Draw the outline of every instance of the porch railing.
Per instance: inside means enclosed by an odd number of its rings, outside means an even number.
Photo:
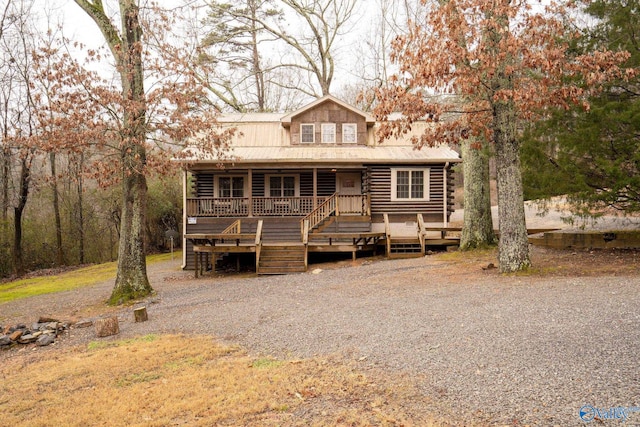
[[[331,196],[315,209],[306,215],[301,221],[301,233],[303,233],[303,229],[306,224],[309,231],[314,228],[324,220],[333,214],[338,215],[338,204],[336,199],[336,195],[335,193]]]
[[[279,216],[293,216],[304,217],[325,203],[330,197],[321,196],[317,197],[307,196],[303,197],[272,197],[218,198],[210,197],[188,198],[186,202],[187,217],[239,217],[254,216],[258,217]],[[370,205],[368,195],[335,195],[335,209],[341,214],[370,215]]]

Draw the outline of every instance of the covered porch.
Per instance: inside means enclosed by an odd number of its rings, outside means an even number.
[[[327,203],[335,203],[334,215],[338,216],[343,215],[371,216],[370,199],[369,194],[345,195],[335,193],[331,196],[285,197],[192,197],[186,198],[186,216],[191,217],[269,217],[277,216],[296,217],[305,217]]]

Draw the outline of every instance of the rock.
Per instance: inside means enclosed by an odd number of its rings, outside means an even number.
[[[1,337],[0,335],[0,346],[5,346],[10,345],[14,342],[10,339],[10,337],[6,335],[2,335]]]
[[[45,328],[49,330],[57,331],[58,329],[59,324],[56,320],[56,322],[50,322],[45,325]]]
[[[16,330],[9,335],[9,337],[12,341],[16,341],[23,335],[24,331],[22,330]]]
[[[55,342],[55,336],[51,335],[44,334],[38,338],[36,342],[37,347],[38,346],[47,346]]]
[[[35,322],[37,323],[33,323],[31,329],[33,331],[39,331],[43,326],[43,324],[39,323]]]
[[[27,328],[26,324],[18,324],[15,326],[15,330],[19,329],[26,330]]]
[[[37,340],[39,338],[37,337],[36,337],[31,334],[27,334],[20,337],[17,342],[21,343],[22,344],[28,344],[33,342]]]
[[[74,326],[76,328],[85,328],[89,327],[93,325],[93,321],[89,320],[82,320],[80,321],[75,323]]]
[[[320,274],[323,270],[319,268],[314,269],[311,273],[314,274]]]
[[[38,323],[44,323],[59,322],[59,320],[54,318],[43,316],[41,316],[38,321]]]

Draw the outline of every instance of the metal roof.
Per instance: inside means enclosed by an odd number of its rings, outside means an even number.
[[[457,162],[461,161],[458,153],[446,146],[432,147],[424,147],[418,150],[410,146],[298,146],[283,147],[233,147],[229,155],[234,159],[222,162],[238,164],[246,163],[255,164],[312,164],[324,163],[343,164],[364,164],[379,163],[418,164],[452,162]],[[199,164],[217,162],[217,159],[205,158],[199,159],[193,158],[188,162]]]

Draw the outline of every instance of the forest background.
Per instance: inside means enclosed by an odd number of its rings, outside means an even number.
[[[63,108],[67,101],[81,107],[99,92],[87,82],[100,80],[100,90],[117,87],[114,77],[116,66],[108,60],[99,37],[92,37],[92,25],[82,25],[82,10],[72,1],[41,2],[33,0],[8,0],[0,11],[0,134],[0,276],[19,275],[31,270],[106,261],[117,258],[122,192],[109,165],[111,153],[97,145],[85,145],[69,139],[67,144],[55,144],[50,140],[62,132],[67,134],[93,120],[92,115],[104,115],[108,109],[77,108],[75,121],[55,130],[62,117],[74,115]],[[160,51],[173,52],[176,82],[188,74],[201,86],[203,106],[216,113],[231,112],[291,111],[327,92],[368,112],[378,105],[374,90],[386,87],[399,67],[391,60],[392,40],[408,31],[407,21],[420,22],[427,14],[430,2],[381,0],[369,1],[345,0],[246,0],[235,2],[141,2],[140,10],[147,25],[157,20],[171,23],[169,43],[151,31],[144,34]],[[591,201],[629,212],[638,211],[637,181],[639,160],[637,78],[623,84],[612,83],[595,102],[601,128],[588,130],[588,143],[577,150],[575,138],[559,134],[560,123],[571,123],[574,129],[593,119],[577,109],[559,109],[552,119],[520,131],[527,136],[523,149],[525,198],[571,194],[583,213]],[[612,2],[601,0],[579,19],[587,41],[573,47],[576,53],[605,46],[632,52],[627,66],[638,67],[638,1]],[[161,167],[150,177],[145,228],[148,252],[167,250],[169,232],[181,233],[181,183],[176,168]],[[175,150],[165,140],[155,145],[168,154]],[[156,82],[150,76],[145,85],[151,92]],[[105,12],[114,19],[118,14],[117,6]],[[613,140],[625,141],[623,154]],[[592,197],[606,193],[607,200]],[[594,174],[593,165],[600,167],[600,173]],[[559,143],[572,140],[573,147]],[[604,146],[603,153],[592,150]]]

